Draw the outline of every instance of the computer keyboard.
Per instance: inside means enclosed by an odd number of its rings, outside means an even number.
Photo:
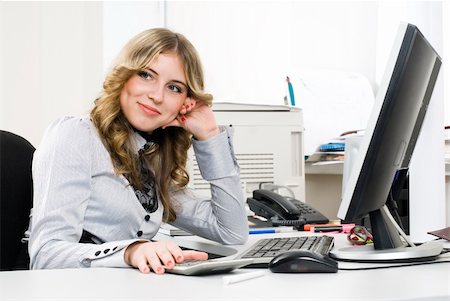
[[[319,253],[323,255],[328,255],[334,244],[334,238],[330,236],[326,236],[312,235],[314,236],[290,237],[281,237],[262,239],[256,243],[240,257],[245,259],[249,258],[253,259],[253,263],[245,267],[267,267],[272,258],[278,254],[290,250],[307,250]]]

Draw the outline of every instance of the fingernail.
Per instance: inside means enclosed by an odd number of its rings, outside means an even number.
[[[162,267],[158,267],[160,268],[157,268],[157,273],[159,274],[164,273],[164,269]]]
[[[186,118],[185,117],[181,117],[181,122],[185,123],[184,122],[186,121]]]

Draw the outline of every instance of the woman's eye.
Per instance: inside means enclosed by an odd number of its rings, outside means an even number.
[[[179,87],[175,85],[169,85],[169,89],[173,92],[178,93],[182,93],[182,89]]]
[[[147,80],[152,78],[152,76],[149,72],[142,70],[138,72],[138,77],[139,75],[142,79]]]

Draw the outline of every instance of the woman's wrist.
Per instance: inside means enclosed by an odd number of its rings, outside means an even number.
[[[131,261],[131,257],[137,247],[141,244],[145,242],[146,241],[137,241],[133,243],[126,247],[124,254],[124,257],[125,263],[131,266],[132,266]]]
[[[220,132],[220,130],[218,126],[216,126],[216,127],[207,132],[203,133],[200,135],[194,135],[195,139],[201,141],[207,140],[213,137],[218,135]]]

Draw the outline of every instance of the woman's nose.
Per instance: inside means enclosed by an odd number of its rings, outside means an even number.
[[[150,99],[155,103],[162,103],[164,98],[164,86],[160,85],[155,85],[152,90],[151,88],[147,95],[149,99]]]

